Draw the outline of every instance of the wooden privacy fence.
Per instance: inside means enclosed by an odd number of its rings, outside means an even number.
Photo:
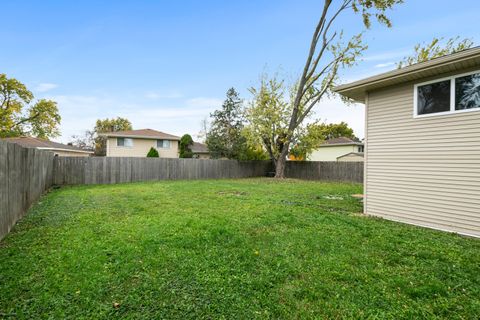
[[[237,178],[258,177],[265,176],[273,169],[270,161],[248,161],[181,159],[155,158],[104,157],[92,158],[68,157],[56,157],[54,161],[54,174],[53,181],[55,185],[96,184],[108,184],[143,181],[160,180],[202,179]],[[328,162],[292,161],[287,162],[285,176],[289,178],[312,180],[339,181],[363,183],[363,162]]]
[[[12,227],[25,213],[33,202],[34,202],[52,185],[54,153],[40,150],[24,148],[16,144],[0,141],[0,240],[9,232]]]
[[[347,182],[355,182],[362,183],[364,176],[364,162],[325,162],[303,161],[291,161],[286,163],[285,176],[289,178],[312,180],[340,181]]]
[[[104,184],[157,180],[204,179],[239,178],[256,177],[266,176],[272,169],[271,161],[202,160],[194,159],[138,158],[119,158],[95,157],[91,158],[75,157],[56,157],[51,152],[22,147],[18,145],[0,140],[0,240],[7,234],[15,223],[23,216],[30,206],[34,202],[49,188],[53,185]],[[363,163],[345,162],[296,162],[287,162],[285,176],[289,178],[353,182],[363,182]]]
[[[249,161],[182,159],[154,158],[110,157],[94,157],[90,158],[70,157],[56,157],[54,161],[54,184],[58,185],[89,184],[109,184],[129,182],[157,180],[202,179],[237,178],[241,178],[265,176],[270,169],[271,165],[270,161]]]

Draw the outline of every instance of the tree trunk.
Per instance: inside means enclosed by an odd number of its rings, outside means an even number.
[[[287,160],[288,148],[289,147],[285,146],[282,149],[282,151],[277,161],[276,162],[275,174],[275,178],[281,179],[285,178],[285,173],[284,175],[286,163]]]

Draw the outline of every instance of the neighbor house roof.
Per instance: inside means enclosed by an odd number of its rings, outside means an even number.
[[[428,77],[440,75],[444,73],[459,71],[480,65],[480,47],[476,47],[452,54],[408,66],[353,82],[335,87],[334,91],[342,95],[352,99],[358,102],[365,102],[365,96],[367,92],[385,87],[416,80]]]
[[[209,153],[207,145],[206,145],[202,143],[194,142],[191,148],[192,152],[195,153]]]
[[[339,138],[334,138],[326,140],[319,146],[321,147],[326,147],[344,145],[363,145],[363,143],[346,137],[337,137]]]
[[[342,155],[336,158],[339,159],[344,157],[353,156],[364,157],[364,153],[362,152],[352,152],[348,153],[344,155]]]
[[[77,147],[56,142],[51,141],[44,139],[32,137],[16,137],[12,138],[4,138],[3,140],[10,142],[16,143],[23,147],[29,148],[33,148],[47,150],[67,151],[83,153],[88,153],[93,154],[93,151],[81,149]]]
[[[151,139],[180,140],[180,137],[169,134],[159,131],[151,129],[140,129],[138,130],[132,130],[122,131],[103,133],[99,134],[102,136],[109,137],[123,137],[136,138]]]

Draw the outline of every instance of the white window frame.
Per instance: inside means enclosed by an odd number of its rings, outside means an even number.
[[[134,143],[132,138],[121,137],[117,137],[116,146],[120,148],[132,148]],[[124,139],[124,144],[123,146],[118,145],[118,139]],[[129,146],[125,144],[125,143],[127,140],[131,141],[131,145],[129,145]]]
[[[480,73],[480,70],[470,72],[456,75],[437,79],[425,82],[414,84],[414,92],[413,115],[414,118],[419,118],[439,116],[470,112],[476,112],[480,111],[480,107],[476,108],[457,110],[455,108],[455,79],[471,75]],[[450,80],[450,110],[448,111],[434,113],[424,114],[418,114],[418,87],[439,82],[445,81]]]
[[[167,139],[157,139],[156,141],[156,145],[157,149],[170,149],[171,147],[171,141]],[[162,147],[159,147],[158,144],[159,141],[168,141],[168,147],[164,147],[163,145],[164,145],[162,142]]]

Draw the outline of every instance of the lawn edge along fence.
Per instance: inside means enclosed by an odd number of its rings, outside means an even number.
[[[113,184],[118,183],[163,180],[177,180],[243,178],[267,176],[273,169],[270,161],[248,161],[192,159],[143,158],[121,157],[56,157],[52,152],[22,147],[16,144],[0,140],[0,240],[7,234],[18,220],[22,218],[31,205],[47,190],[53,185]],[[287,178],[363,183],[363,163],[345,162],[301,162],[293,161],[287,163],[285,174]]]

